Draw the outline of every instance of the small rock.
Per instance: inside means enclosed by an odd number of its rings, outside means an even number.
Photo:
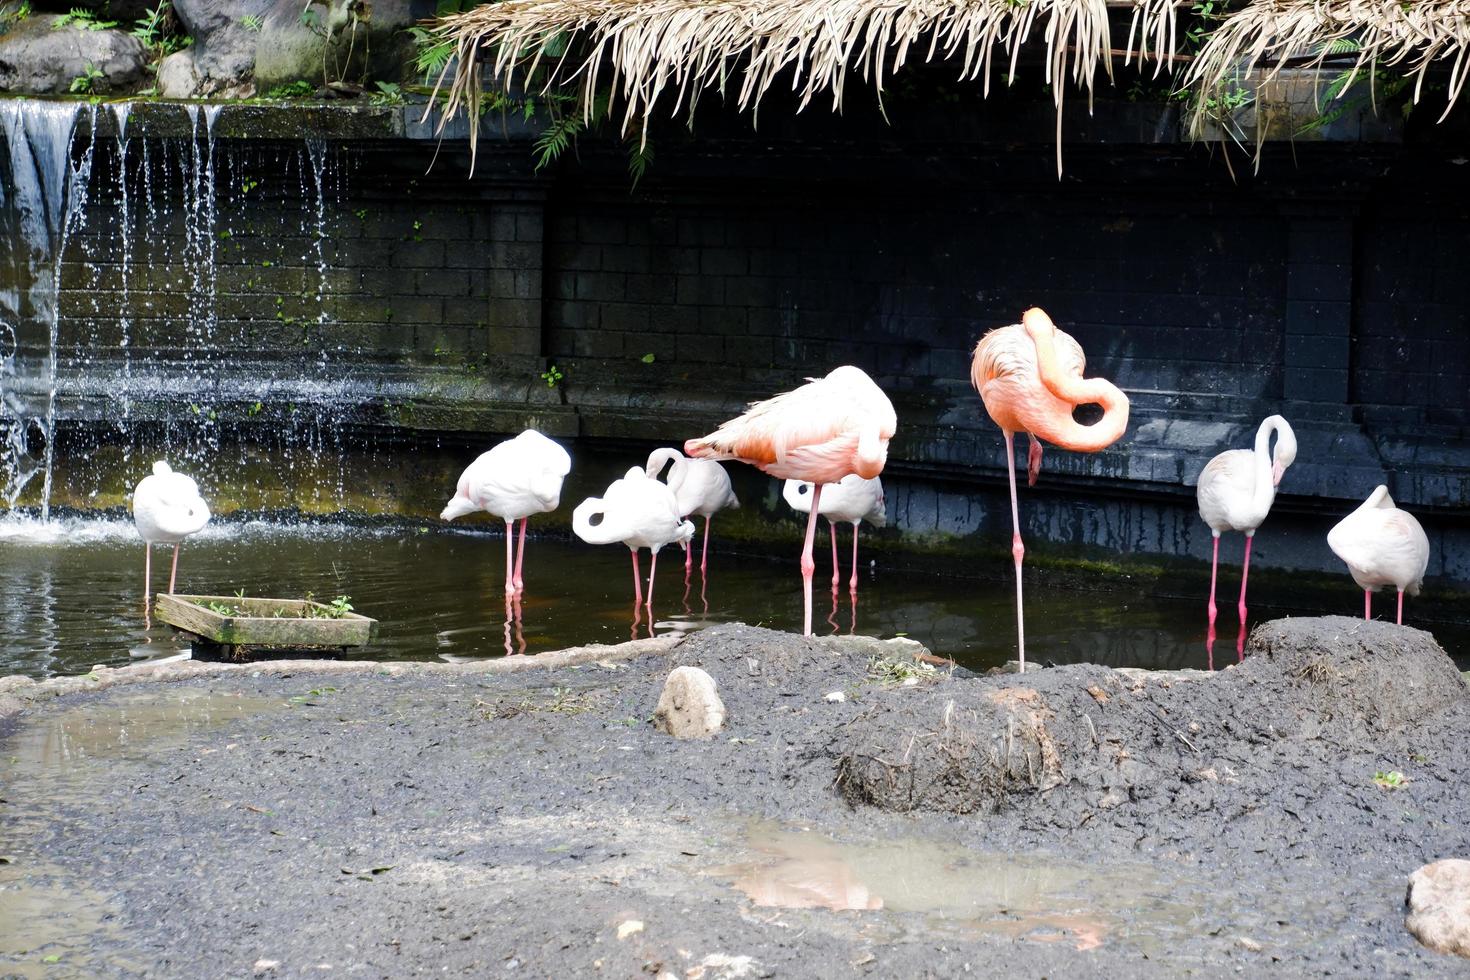
[[[846,696],[844,692],[838,691],[834,691],[825,695],[824,700],[830,703],[842,703],[846,701]]]
[[[1237,944],[1243,949],[1250,952],[1261,952],[1264,946],[1259,942],[1247,936],[1242,935],[1237,937]]]
[[[617,937],[620,941],[625,939],[644,930],[644,923],[640,920],[629,919],[620,923],[617,929]]]
[[[263,976],[276,970],[280,965],[280,961],[262,958],[255,961],[252,967],[254,976]]]
[[[1445,859],[1421,867],[1410,876],[1406,904],[1409,911],[1405,924],[1409,931],[1425,946],[1436,951],[1470,957],[1470,859]]]
[[[672,671],[666,681],[654,714],[654,722],[657,730],[681,739],[708,739],[722,728],[726,718],[726,710],[718,694],[715,680],[704,670],[691,666],[680,666]]]

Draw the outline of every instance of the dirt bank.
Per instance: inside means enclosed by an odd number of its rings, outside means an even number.
[[[557,670],[373,665],[324,671],[306,664],[99,673],[96,679],[0,685],[16,712],[1,722],[0,974],[228,976],[430,975],[915,976],[965,972],[1111,977],[1267,970],[1387,975],[1465,972],[1466,964],[1423,950],[1402,928],[1405,877],[1429,859],[1470,855],[1465,816],[1470,709],[1463,681],[1426,633],[1330,617],[1260,626],[1245,665],[1215,674],[1144,675],[1083,665],[983,679],[914,665],[915,643],[798,637],[745,626],[715,627],[676,644],[583,652]],[[715,677],[730,715],[725,732],[708,742],[675,742],[648,724],[663,678],[674,664],[699,665]]]

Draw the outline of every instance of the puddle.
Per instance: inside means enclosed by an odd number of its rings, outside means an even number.
[[[32,978],[90,977],[142,971],[140,966],[111,956],[101,958],[96,949],[99,940],[121,940],[122,932],[115,922],[116,911],[105,898],[55,865],[12,857],[0,865],[0,976]]]
[[[95,805],[96,787],[119,767],[154,765],[167,758],[166,750],[184,745],[191,736],[247,716],[286,708],[280,700],[175,686],[160,690],[112,692],[105,702],[81,703],[29,720],[0,742],[0,931],[0,977],[92,977],[142,971],[137,966],[97,952],[98,946],[115,949],[123,937],[116,923],[119,911],[84,878],[36,856],[37,841],[49,832],[56,807]]]
[[[121,760],[148,760],[157,750],[182,744],[192,734],[217,727],[239,718],[285,707],[279,699],[237,695],[177,686],[159,690],[113,693],[105,703],[86,703],[52,712],[22,725],[14,734],[0,742],[7,780],[26,778],[59,779],[88,774],[99,764],[109,764]]]
[[[1203,893],[1204,887],[1171,879],[1148,865],[1116,862],[1096,866],[1039,855],[1018,855],[975,851],[951,842],[899,839],[854,844],[840,843],[815,832],[787,830],[757,823],[746,832],[747,861],[711,870],[711,874],[728,879],[757,906],[919,914],[926,929],[969,935],[992,934],[1039,942],[1065,942],[1082,951],[1124,941],[1130,947],[1166,951],[1173,938],[1200,933],[1198,909],[1184,901],[1184,892]]]

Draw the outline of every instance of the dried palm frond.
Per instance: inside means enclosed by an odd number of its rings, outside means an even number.
[[[1466,81],[1470,43],[1470,0],[1257,0],[1228,18],[1210,34],[1186,76],[1185,84],[1206,92],[1219,91],[1248,77],[1259,86],[1273,81],[1288,64],[1321,70],[1326,59],[1355,58],[1347,77],[1372,77],[1376,68],[1388,68],[1414,79],[1413,102],[1419,101],[1428,71],[1436,65],[1449,66],[1446,116],[1454,105]],[[1210,122],[1204,98],[1198,99],[1190,123],[1196,135]]]
[[[498,84],[508,88],[546,70],[540,91],[580,88],[582,106],[591,106],[605,70],[613,97],[622,104],[621,134],[638,129],[641,143],[656,104],[667,99],[671,113],[691,112],[701,95],[711,89],[732,97],[740,110],[756,111],[761,100],[778,81],[788,78],[801,110],[822,94],[831,94],[833,111],[840,111],[849,76],[855,73],[881,97],[886,79],[913,58],[956,62],[962,80],[981,79],[988,95],[992,64],[999,56],[1008,80],[1014,76],[1021,47],[1035,34],[1045,46],[1045,80],[1051,87],[1057,111],[1059,171],[1061,108],[1068,81],[1091,95],[1098,65],[1111,75],[1110,6],[1132,11],[1128,48],[1137,40],[1139,57],[1166,69],[1174,52],[1176,0],[505,0],[444,18],[432,33],[455,46],[457,57],[440,76],[436,92],[448,82],[448,116],[465,109],[474,143],[480,80],[478,56],[482,51]]]

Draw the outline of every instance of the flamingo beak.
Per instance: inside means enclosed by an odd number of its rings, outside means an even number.
[[[1273,463],[1273,487],[1278,486],[1284,474],[1285,466],[1279,462]]]

